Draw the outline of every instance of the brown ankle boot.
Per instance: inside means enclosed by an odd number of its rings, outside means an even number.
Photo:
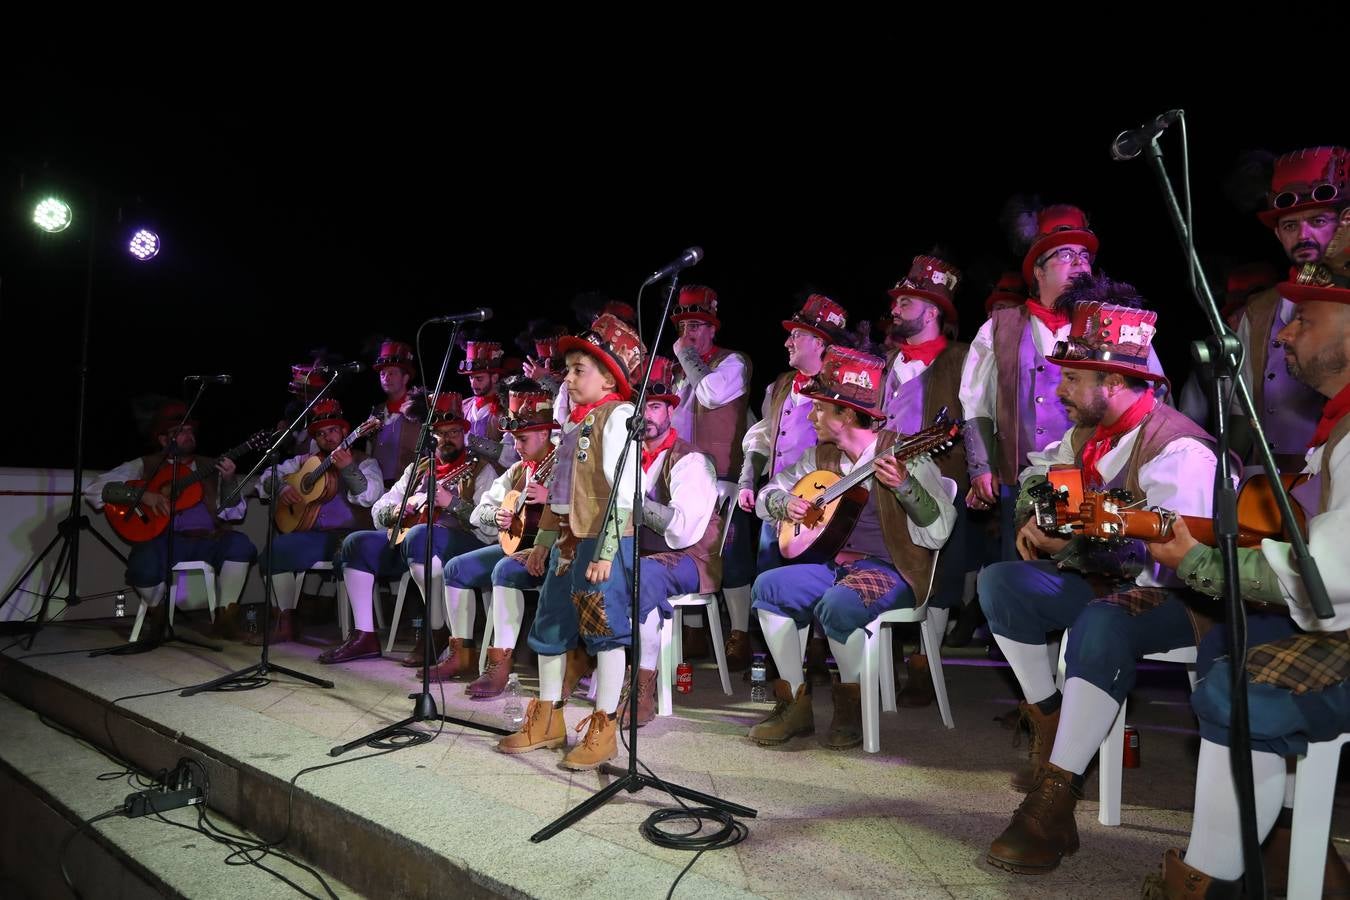
[[[438,659],[444,651],[450,640],[450,634],[447,626],[432,630],[433,642],[433,659]],[[420,668],[423,664],[425,649],[423,642],[419,641],[404,658],[400,660],[400,665],[411,668]]]
[[[1030,744],[1028,752],[1028,765],[1014,773],[1010,780],[1010,784],[1015,790],[1025,793],[1036,787],[1040,782],[1039,769],[1044,763],[1048,763],[1059,723],[1060,713],[1059,708],[1050,714],[1044,714],[1036,704],[1023,701],[1019,705],[1019,710],[1030,731]]]
[[[562,691],[562,696],[565,701],[572,696],[579,681],[584,677],[591,676],[596,667],[596,658],[590,655],[583,644],[579,644],[567,651],[564,677]]]
[[[598,709],[593,714],[580,722],[576,729],[579,733],[585,726],[586,732],[581,741],[566,754],[560,764],[564,768],[576,771],[592,770],[617,756],[617,731],[615,718]]]
[[[651,722],[656,716],[656,701],[657,671],[639,668],[637,727],[642,727]],[[617,712],[618,726],[626,729],[630,707],[628,695],[629,674],[626,673],[623,691]]]
[[[466,687],[465,692],[472,700],[484,700],[499,696],[505,689],[513,664],[513,650],[490,647],[487,652],[486,666],[480,676]]]
[[[1263,845],[1262,859],[1267,896],[1273,899],[1287,897],[1288,870],[1292,831],[1292,809],[1282,808],[1275,825]],[[1350,874],[1333,845],[1329,841],[1324,868],[1322,897],[1350,897]]]
[[[373,657],[381,656],[378,635],[372,632],[365,632],[357,630],[352,632],[348,640],[337,647],[323,652],[318,656],[317,661],[321,664],[332,664]]]
[[[502,738],[495,747],[497,751],[506,754],[519,754],[538,749],[550,749],[566,746],[566,728],[562,707],[555,708],[553,702],[534,699],[527,706],[525,720],[520,731]]]
[[[1048,763],[1041,769],[1038,782],[1021,803],[1009,825],[993,843],[987,855],[987,861],[996,867],[1020,874],[1043,874],[1057,867],[1064,856],[1073,854],[1080,847],[1074,812],[1077,800],[1081,798],[1081,789],[1075,785],[1073,774]]]
[[[476,655],[473,649],[465,645],[464,638],[450,638],[443,659],[430,670],[429,677],[432,682],[448,681],[463,677],[477,677]]]
[[[863,743],[860,685],[856,683],[837,683],[832,685],[833,714],[830,729],[822,743],[828,750],[844,750],[859,746]]]
[[[898,706],[905,708],[919,708],[931,705],[935,698],[935,694],[927,655],[916,653],[909,656],[906,663],[907,675],[906,681],[896,700]]]
[[[235,641],[241,639],[241,628],[242,612],[239,603],[232,603],[217,610],[211,629],[211,636],[217,639]]]
[[[686,623],[682,624],[682,636],[681,640],[683,656],[686,660],[707,658],[710,652],[706,620],[702,626],[694,627]]]
[[[748,670],[752,659],[752,648],[749,633],[744,631],[730,630],[725,643],[725,653],[728,672],[739,672]]]
[[[1242,896],[1242,884],[1241,880],[1225,881],[1213,878],[1186,864],[1177,849],[1169,849],[1165,855],[1160,873],[1150,873],[1143,883],[1141,895],[1145,900],[1234,900]]]
[[[294,641],[298,636],[298,629],[293,610],[284,610],[277,613],[271,624],[272,626],[269,644],[275,644]],[[249,635],[246,641],[249,646],[262,646],[262,632],[257,633]]]
[[[805,657],[805,671],[806,681],[813,686],[824,686],[829,685],[833,682],[828,665],[829,646],[827,638],[811,636],[808,640],[808,644]]]
[[[800,685],[794,694],[785,680],[777,679],[772,682],[776,704],[770,715],[749,730],[748,736],[752,741],[765,746],[781,744],[795,736],[813,734],[815,730],[811,696],[806,683]]]

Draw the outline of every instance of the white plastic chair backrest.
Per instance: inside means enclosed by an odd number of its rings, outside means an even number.
[[[739,487],[736,483],[724,482],[718,482],[717,487],[718,498],[714,511],[721,517],[720,526],[721,531],[718,548],[718,555],[720,558],[729,533],[732,516],[739,492]]]
[[[945,489],[950,502],[955,503],[958,487],[957,483],[952,479],[945,476],[940,476],[943,488]],[[930,599],[931,597],[933,586],[935,582],[939,559],[941,550],[934,551],[933,565],[930,574],[930,580],[927,595]]]

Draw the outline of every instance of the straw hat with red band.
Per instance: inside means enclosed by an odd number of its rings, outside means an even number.
[[[350,426],[338,401],[330,398],[326,398],[316,403],[311,409],[309,414],[308,431],[311,436],[317,436],[320,431],[326,428],[334,426],[339,426],[350,432]]]
[[[512,376],[507,384],[506,414],[498,417],[500,429],[508,432],[545,431],[561,427],[554,417],[554,394],[535,381],[523,376]]]
[[[795,329],[801,329],[811,332],[828,344],[840,343],[846,339],[847,329],[847,312],[842,306],[823,294],[811,294],[801,308],[790,319],[782,321],[783,327],[790,332]]]
[[[1347,189],[1350,185],[1350,153],[1345,148],[1332,146],[1303,149],[1286,154],[1276,159],[1270,190],[1267,196],[1267,208],[1257,215],[1266,227],[1275,228],[1280,218],[1291,213],[1320,208],[1339,210],[1347,205]]]
[[[1350,303],[1350,210],[1341,213],[1341,221],[1329,244],[1321,262],[1304,265],[1294,279],[1278,286],[1281,296],[1293,302],[1323,302]]]
[[[958,314],[954,303],[953,296],[961,276],[960,270],[936,256],[920,255],[914,258],[909,273],[887,292],[893,301],[903,296],[913,296],[934,304],[943,312],[945,322],[955,327],[958,321]]]
[[[183,401],[171,400],[161,404],[153,416],[147,435],[153,440],[161,435],[166,435],[180,425],[180,421],[187,410],[187,406]],[[189,419],[181,424],[196,430],[200,423],[198,419]]]
[[[499,375],[506,372],[503,348],[499,342],[469,340],[464,343],[466,358],[458,364],[458,374],[469,375],[482,373]]]
[[[843,405],[874,417],[883,417],[881,402],[885,363],[882,358],[860,351],[833,345],[825,350],[820,373],[802,390],[803,396]]]
[[[1007,306],[1019,306],[1026,302],[1027,298],[1026,285],[1020,273],[1013,271],[1003,273],[985,301],[985,308],[987,313],[991,313],[997,308]]]
[[[1149,370],[1149,358],[1151,343],[1156,332],[1157,313],[1153,310],[1109,304],[1096,301],[1080,301],[1074,304],[1070,333],[1067,340],[1058,342],[1046,359],[1060,366],[1126,375],[1156,382],[1168,383],[1163,375]]]
[[[674,360],[668,357],[657,355],[653,361],[651,379],[648,395],[648,400],[666,403],[673,407],[677,407],[680,402],[680,397],[671,390],[677,372],[677,368]]]
[[[615,380],[615,392],[624,400],[632,398],[632,380],[639,375],[642,361],[646,351],[638,335],[632,326],[610,314],[604,314],[597,318],[592,328],[575,336],[565,336],[559,339],[559,351],[564,355],[571,352],[583,352],[595,358]]]
[[[402,369],[411,377],[415,374],[413,349],[409,344],[392,340],[386,340],[381,343],[379,351],[372,367],[376,371],[390,367],[397,367]]]
[[[312,364],[291,365],[291,379],[288,390],[293,394],[302,397],[309,397],[315,394],[325,386],[329,380],[328,374],[322,367]]]
[[[1052,250],[1068,245],[1082,245],[1094,258],[1099,248],[1099,241],[1089,226],[1086,214],[1080,209],[1071,205],[1057,204],[1040,209],[1037,218],[1037,237],[1023,259],[1022,274],[1025,285],[1035,285],[1034,270],[1037,262]]]
[[[696,320],[706,322],[715,327],[720,327],[720,321],[717,316],[718,294],[710,287],[699,285],[687,285],[682,287],[671,319],[675,324],[687,320]]]

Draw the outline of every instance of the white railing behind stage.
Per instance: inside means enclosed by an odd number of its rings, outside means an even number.
[[[72,470],[60,469],[0,468],[0,521],[5,529],[0,545],[0,590],[8,590],[18,577],[57,532],[57,526],[68,514]],[[107,617],[114,615],[115,593],[118,589],[128,590],[126,605],[129,615],[134,615],[138,606],[135,594],[125,588],[125,566],[88,532],[80,537],[79,592],[81,596],[101,595],[72,607],[62,619]],[[41,592],[52,575],[60,548],[59,543],[19,587],[14,596],[0,610],[0,621],[23,620],[37,613]],[[251,496],[242,529],[260,549],[265,538],[267,508],[260,505],[255,496]],[[101,512],[83,503],[82,508],[95,529],[125,554],[130,547],[111,530]],[[247,603],[262,601],[262,586],[255,572],[251,572],[242,600]],[[48,619],[64,610],[65,602],[54,598],[48,612]],[[195,590],[191,599],[181,608],[204,606],[204,598]],[[93,483],[103,472],[85,471],[85,484]],[[62,598],[69,592],[64,582],[55,593]]]

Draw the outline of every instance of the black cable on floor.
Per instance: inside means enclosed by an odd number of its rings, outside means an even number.
[[[75,837],[82,833],[85,829],[102,820],[116,816],[126,815],[123,807],[119,806],[83,821],[63,839],[58,852],[58,862],[62,876],[67,886],[76,898],[83,897],[75,886],[65,864],[65,857]]]

